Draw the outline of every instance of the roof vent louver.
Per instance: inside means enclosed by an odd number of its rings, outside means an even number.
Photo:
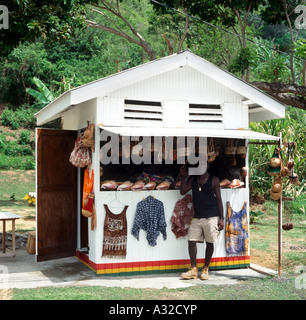
[[[212,124],[221,124],[222,126],[223,120],[223,113],[222,109],[220,105],[215,105],[195,104],[189,104],[189,123],[207,124],[211,123]]]
[[[152,125],[161,126],[163,119],[163,110],[160,102],[147,101],[131,100],[125,100],[124,111],[124,123],[127,125],[148,125],[148,124]]]

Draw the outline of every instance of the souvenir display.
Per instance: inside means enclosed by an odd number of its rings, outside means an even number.
[[[158,190],[165,190],[169,189],[169,188],[171,184],[168,180],[166,180],[162,182],[155,188]]]
[[[238,188],[244,185],[245,184],[238,179],[234,179],[234,181],[233,179],[230,185],[231,188]]]
[[[287,158],[289,159],[288,162],[287,166],[288,168],[288,174],[289,180],[291,183],[292,184],[298,184],[299,182],[299,178],[294,169],[295,169],[294,152],[296,145],[295,141],[287,144],[288,146]]]
[[[213,139],[211,138],[208,146],[207,155],[207,161],[209,162],[213,162],[216,158],[218,156],[218,152],[215,149]]]
[[[231,183],[228,179],[223,179],[220,183],[220,187],[223,188],[225,188],[230,187]]]
[[[285,230],[289,230],[293,229],[292,216],[293,218],[293,210],[292,206],[293,198],[285,197],[283,197],[283,210],[284,216],[283,221],[285,221],[286,222],[282,224],[282,229]]]
[[[233,210],[229,202],[227,202],[227,209],[225,231],[225,243],[226,251],[227,255],[248,255],[249,245],[248,221],[247,212],[247,204],[245,201],[241,210],[237,212]]]
[[[153,181],[152,181],[148,182],[148,183],[144,185],[143,189],[146,190],[154,190],[156,186],[156,183]]]
[[[120,191],[125,191],[130,190],[133,185],[134,184],[129,181],[126,181],[124,182],[118,186],[117,190]]]
[[[272,176],[278,176],[280,172],[282,163],[282,153],[280,149],[281,148],[275,148],[274,152],[270,160],[268,168],[268,174]]]
[[[189,194],[188,193],[185,197],[177,201],[175,205],[173,213],[171,217],[170,221],[172,224],[171,231],[175,234],[176,238],[180,238],[186,236],[188,232],[191,220],[193,219],[194,213],[192,198],[193,197]]]
[[[145,185],[145,183],[141,180],[137,181],[131,188],[132,191],[139,191],[143,189]]]
[[[102,253],[102,257],[110,258],[125,259],[127,251],[127,224],[126,213],[128,206],[125,206],[120,214],[115,214],[111,212],[107,204],[103,204],[106,212],[104,223],[103,249]]]
[[[151,196],[148,196],[137,204],[135,216],[131,234],[139,240],[139,233],[141,229],[147,232],[146,238],[149,244],[149,245],[153,247],[157,245],[156,241],[160,233],[163,235],[163,239],[166,240],[167,238],[166,228],[167,226],[165,218],[164,207],[163,203]]]
[[[75,143],[74,148],[70,155],[69,162],[76,167],[80,167],[82,168],[91,165],[91,151],[94,151],[94,141],[93,137],[94,125],[88,123],[88,125],[85,131],[76,139]]]
[[[116,189],[118,185],[117,184],[115,181],[107,181],[103,183],[102,182],[101,188],[104,189],[108,190],[112,190]]]

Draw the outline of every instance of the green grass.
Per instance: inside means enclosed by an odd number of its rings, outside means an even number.
[[[242,281],[240,284],[219,286],[213,285],[198,285],[187,288],[173,289],[138,289],[113,287],[109,288],[103,287],[78,287],[56,288],[20,289],[13,289],[11,300],[162,300],[256,300],[306,300],[306,293],[305,289],[296,289],[295,284],[295,277],[286,279],[270,278]]]

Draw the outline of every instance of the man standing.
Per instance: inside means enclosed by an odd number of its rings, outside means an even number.
[[[194,210],[194,218],[191,222],[188,234],[188,247],[191,264],[191,269],[180,276],[184,279],[198,279],[198,270],[196,265],[197,247],[197,242],[203,243],[206,240],[205,263],[202,270],[200,280],[208,280],[208,267],[214,251],[214,244],[217,240],[219,233],[224,228],[223,207],[221,198],[220,185],[219,179],[208,172],[208,167],[205,173],[199,176],[190,176],[186,182],[187,173],[184,167],[182,167],[180,172],[182,177],[181,182],[180,193],[183,195],[192,189],[192,193]]]

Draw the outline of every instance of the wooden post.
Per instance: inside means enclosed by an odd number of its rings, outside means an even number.
[[[2,244],[3,248],[2,249],[3,254],[5,253],[6,249],[5,244],[6,246],[6,222],[7,221],[3,220],[3,229]]]
[[[280,278],[281,274],[282,253],[282,193],[278,202],[278,275]],[[279,144],[280,149],[282,146],[282,140],[281,133],[280,133],[277,135],[280,137]]]

